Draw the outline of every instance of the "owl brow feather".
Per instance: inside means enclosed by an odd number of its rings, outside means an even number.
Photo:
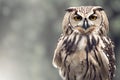
[[[77,12],[78,11],[75,11],[75,15],[78,15]]]

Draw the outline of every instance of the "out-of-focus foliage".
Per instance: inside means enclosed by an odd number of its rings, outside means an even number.
[[[110,35],[112,39],[113,39],[115,43],[116,61],[117,67],[115,80],[119,80],[120,78],[120,53],[119,55],[120,49],[120,1],[118,0],[0,0],[0,80],[61,80],[61,78],[59,77],[57,69],[53,68],[52,63],[52,59],[54,51],[55,48],[57,43],[57,39],[59,38],[61,32],[62,32],[61,27],[62,19],[65,13],[65,9],[71,6],[92,5],[99,5],[103,7],[107,13],[109,18],[110,24]]]

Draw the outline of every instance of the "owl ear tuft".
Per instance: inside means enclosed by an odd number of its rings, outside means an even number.
[[[94,9],[94,11],[98,10],[99,11],[103,11],[104,9],[102,7],[98,7]]]
[[[70,12],[77,10],[75,8],[71,7],[67,9],[64,10]]]
[[[96,8],[96,10],[101,11],[105,10],[102,8]]]

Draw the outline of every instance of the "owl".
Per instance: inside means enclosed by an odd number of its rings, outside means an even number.
[[[63,20],[62,26],[62,30],[63,32],[60,37],[58,41],[58,43],[54,53],[53,60],[53,65],[59,70],[60,76],[61,76],[63,80],[113,80],[115,69],[116,68],[115,64],[114,45],[110,38],[108,37],[109,25],[108,19],[105,12],[103,8],[99,6],[81,6],[79,7],[71,7],[67,9],[66,8],[66,13]]]

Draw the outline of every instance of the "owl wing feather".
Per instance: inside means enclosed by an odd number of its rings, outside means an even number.
[[[107,42],[103,39],[102,39],[105,45],[106,45],[104,49],[103,49],[106,54],[107,58],[108,56],[109,64],[109,69],[111,80],[112,80],[115,75],[114,73],[116,68],[115,63],[115,56],[114,49],[114,45],[110,38],[108,36],[107,38],[108,42]]]
[[[64,37],[62,33],[59,39],[58,38],[58,43],[54,53],[53,62],[54,67],[59,68],[61,67],[62,60],[61,53],[63,49],[62,48],[63,44],[62,46],[63,42],[63,37]]]

